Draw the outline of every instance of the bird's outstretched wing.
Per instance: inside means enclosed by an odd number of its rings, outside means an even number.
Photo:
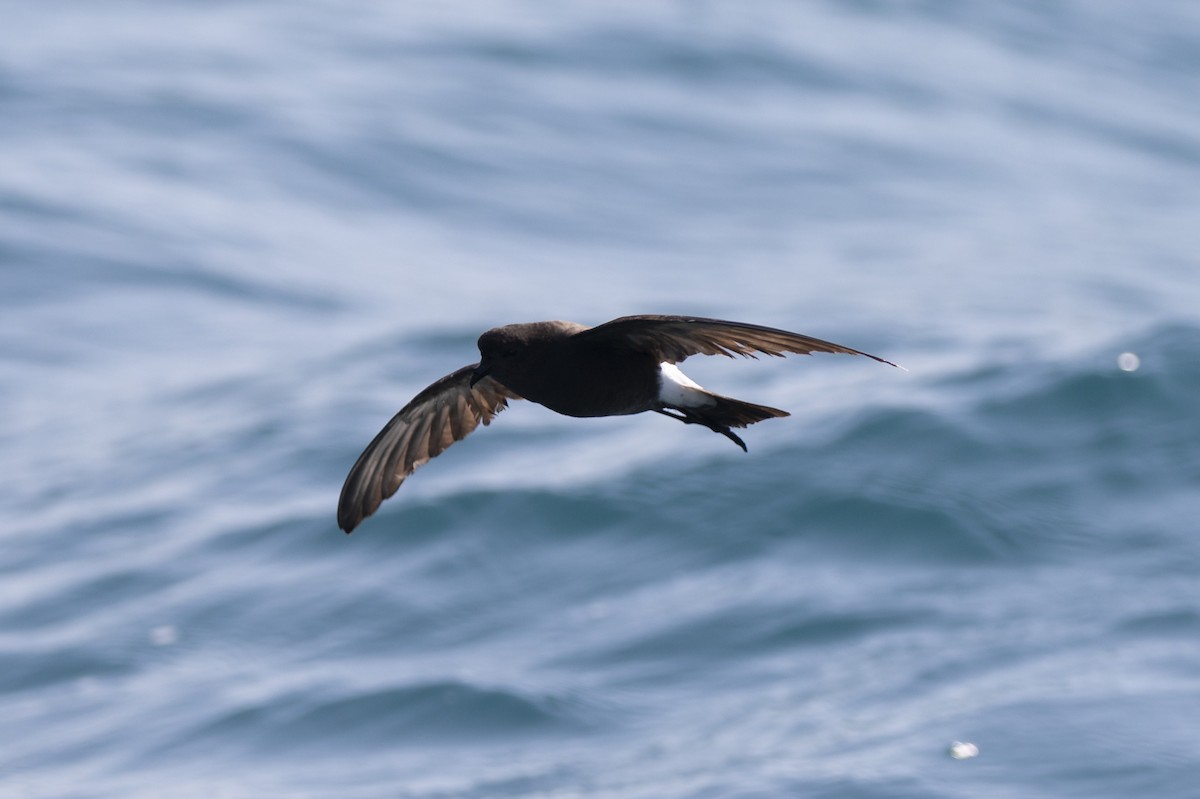
[[[486,377],[471,385],[472,372],[478,364],[472,364],[445,376],[422,391],[392,418],[366,448],[350,471],[342,489],[337,514],[338,526],[348,534],[364,519],[375,512],[384,499],[390,497],[414,470],[475,430],[480,423],[487,425],[507,404],[507,400],[520,398],[495,381]]]
[[[848,347],[808,336],[759,325],[696,317],[660,315],[639,315],[622,317],[578,333],[575,337],[582,340],[628,346],[653,353],[661,361],[675,364],[695,354],[756,357],[755,352],[781,357],[787,353],[806,354],[820,352],[862,355],[893,366],[892,362]]]

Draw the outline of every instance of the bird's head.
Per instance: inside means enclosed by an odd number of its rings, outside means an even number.
[[[494,374],[501,380],[511,367],[526,351],[529,345],[527,337],[523,335],[518,324],[486,331],[477,341],[481,359],[474,371],[471,380],[472,386],[485,377]]]

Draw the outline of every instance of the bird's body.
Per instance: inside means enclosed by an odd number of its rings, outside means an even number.
[[[591,328],[572,322],[554,321],[508,325],[487,331],[478,339],[481,361],[451,373],[422,391],[389,422],[361,455],[345,481],[338,509],[339,526],[348,533],[379,506],[415,469],[498,414],[510,399],[525,399],[571,417],[603,417],[653,411],[719,432],[746,450],[744,442],[730,430],[774,417],[787,416],[785,411],[718,395],[699,386],[674,365],[692,354],[740,355],[827,352],[863,355],[888,364],[881,358],[830,342],[763,326],[696,317],[631,315]]]
[[[490,364],[489,376],[523,399],[540,404],[560,414],[579,418],[634,414],[652,409],[658,394],[657,362],[650,353],[600,342],[580,342],[575,336],[592,328],[569,322],[544,322],[506,326],[489,331],[480,338],[481,353],[485,352],[484,361]],[[503,354],[511,351],[518,354],[514,357]]]

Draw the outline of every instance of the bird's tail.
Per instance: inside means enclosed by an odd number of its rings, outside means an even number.
[[[699,424],[725,436],[745,450],[747,445],[729,428],[743,428],[755,423],[771,418],[789,416],[788,412],[775,408],[747,402],[709,392],[702,391],[713,402],[703,405],[693,405],[689,407],[668,406],[668,410],[677,412],[668,414],[667,410],[659,411],[688,424]]]
[[[743,428],[769,418],[785,417],[790,414],[783,410],[767,406],[755,404],[708,392],[714,401],[714,405],[688,408],[687,412],[695,415],[707,425]]]

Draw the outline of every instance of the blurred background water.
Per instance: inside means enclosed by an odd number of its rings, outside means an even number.
[[[1168,1],[895,2],[436,3],[4,1],[0,48],[0,792],[5,797],[1100,797],[1196,797],[1200,768],[1200,256],[1200,6]],[[421,471],[351,538],[336,530],[333,508],[348,466],[383,423],[422,386],[475,358],[475,336],[498,323],[560,318],[592,324],[629,313],[694,313],[780,326],[865,349],[908,366],[907,374],[861,359],[827,356],[765,362],[692,359],[686,371],[715,390],[793,411],[746,431],[747,456],[719,436],[654,416],[578,421],[522,403]],[[953,741],[974,743],[978,757],[951,758]]]

